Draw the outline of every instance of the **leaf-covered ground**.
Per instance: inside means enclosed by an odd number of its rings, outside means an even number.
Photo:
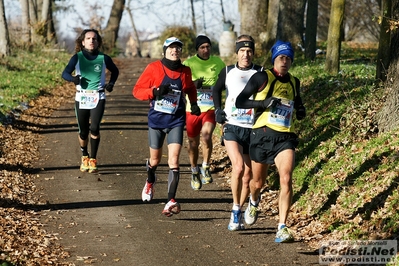
[[[58,243],[57,234],[50,234],[45,231],[41,222],[46,215],[45,202],[41,201],[39,192],[35,184],[36,173],[33,164],[39,157],[38,146],[40,125],[45,125],[47,117],[51,116],[52,110],[70,98],[74,90],[67,87],[60,87],[55,89],[50,93],[43,91],[38,99],[29,103],[29,110],[14,110],[8,118],[9,125],[0,126],[0,201],[0,265],[41,265],[67,265],[62,262],[65,257],[69,256]],[[50,216],[45,218],[52,219]]]

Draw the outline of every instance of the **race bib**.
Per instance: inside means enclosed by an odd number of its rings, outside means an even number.
[[[197,91],[197,102],[198,106],[203,107],[212,107],[214,106],[212,94],[212,89],[210,88],[208,89],[201,89]]]
[[[181,91],[179,90],[173,90],[167,94],[162,96],[158,99],[155,102],[154,110],[161,112],[170,114],[174,114],[178,108],[181,96]]]
[[[270,113],[269,118],[269,123],[274,125],[286,127],[290,127],[292,122],[292,116],[294,108],[294,101],[291,100],[281,99],[281,103],[280,105],[273,108]]]
[[[79,101],[79,109],[94,109],[97,105],[99,101],[99,92],[96,90],[81,90],[77,92]]]
[[[232,106],[231,117],[230,119],[242,124],[252,124],[253,122],[253,109],[244,109],[233,107]]]

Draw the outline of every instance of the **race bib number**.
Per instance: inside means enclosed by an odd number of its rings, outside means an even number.
[[[172,91],[156,100],[155,103],[154,110],[165,113],[171,114],[175,114],[176,111],[179,105],[180,100],[181,96],[181,91],[177,90],[172,90]]]
[[[203,107],[212,107],[214,106],[212,94],[212,89],[210,88],[208,89],[201,89],[197,91],[197,102],[198,106]]]
[[[234,107],[232,107],[231,117],[230,119],[242,124],[252,124],[253,122],[253,109],[242,109]]]
[[[94,109],[97,105],[99,101],[99,92],[96,90],[82,90],[78,92],[79,105],[79,109]]]
[[[294,101],[290,100],[282,99],[280,105],[273,108],[270,113],[269,118],[269,122],[274,125],[286,127],[290,127],[292,122],[292,116],[294,108]]]

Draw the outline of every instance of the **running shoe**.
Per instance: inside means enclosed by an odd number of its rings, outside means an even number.
[[[202,183],[201,182],[199,173],[192,173],[191,186],[193,190],[200,190],[202,186]]]
[[[276,234],[275,241],[277,243],[283,243],[292,242],[294,241],[294,237],[292,232],[290,231],[288,227],[284,226],[278,230]]]
[[[201,182],[202,180],[202,184],[208,184],[213,182],[213,181],[210,170],[209,166],[207,167],[202,167],[200,168],[202,177]]]
[[[81,159],[80,171],[85,172],[87,172],[89,169],[89,157],[87,156],[82,156]]]
[[[244,230],[243,219],[241,210],[232,210],[231,212],[231,216],[230,221],[228,225],[228,229],[229,231],[233,231]]]
[[[248,206],[245,211],[245,223],[249,225],[253,225],[256,221],[258,216],[258,212],[257,205],[252,205],[251,200],[249,200]]]
[[[97,173],[98,171],[97,164],[97,160],[93,158],[90,158],[89,161],[89,168],[88,172],[91,173]]]
[[[145,185],[142,191],[142,200],[143,202],[147,201],[148,202],[152,200],[154,193],[154,187],[155,183],[149,183],[147,180],[145,184]]]
[[[173,199],[171,199],[165,206],[163,212],[162,210],[162,214],[163,214],[168,217],[172,216],[174,214],[178,214],[180,212],[181,208],[180,209],[180,204],[178,203]]]

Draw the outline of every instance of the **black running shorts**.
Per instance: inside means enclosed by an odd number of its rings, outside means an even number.
[[[249,153],[251,160],[259,163],[268,164],[273,164],[276,157],[280,152],[284,150],[289,149],[295,150],[298,144],[298,138],[296,134],[292,133],[279,132],[266,127],[261,127],[263,128],[252,129],[250,140],[250,149]]]
[[[223,128],[223,139],[225,140],[234,141],[236,142],[243,147],[243,154],[249,154],[249,147],[251,131],[253,129],[249,128],[246,128],[234,125],[229,124],[225,124]]]

